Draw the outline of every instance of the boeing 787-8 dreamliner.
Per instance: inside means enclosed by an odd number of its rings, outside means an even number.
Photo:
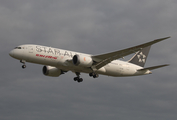
[[[77,77],[74,77],[74,81],[81,82],[84,80],[80,77],[80,73],[88,73],[90,77],[96,78],[100,75],[98,74],[117,77],[130,76],[134,76],[151,74],[152,72],[150,70],[156,69],[161,67],[168,66],[168,64],[161,65],[150,67],[144,68],[145,63],[151,46],[152,45],[156,43],[164,40],[169,38],[171,37],[165,37],[167,38],[163,38],[155,40],[139,45],[125,49],[117,51],[104,54],[97,55],[93,55],[82,53],[65,50],[56,48],[48,47],[40,45],[29,44],[21,45],[17,47],[16,47],[8,54],[12,57],[16,59],[20,60],[21,63],[23,63],[22,68],[26,68],[25,62],[40,64],[44,65],[43,69],[42,70],[44,75],[48,76],[57,77],[67,72],[67,71],[71,71],[75,73]],[[134,53],[136,54],[128,61],[125,61],[117,60],[131,54]]]

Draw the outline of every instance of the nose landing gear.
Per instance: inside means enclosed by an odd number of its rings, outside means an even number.
[[[27,61],[23,60],[20,60],[21,63],[23,63],[22,68],[25,69],[26,67],[25,62]]]
[[[26,67],[26,65],[22,65],[22,68],[25,69]]]

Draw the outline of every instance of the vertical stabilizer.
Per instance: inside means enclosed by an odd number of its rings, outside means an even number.
[[[151,46],[147,46],[149,47],[146,47],[142,49],[133,56],[128,62],[138,65],[142,67],[144,67],[144,66],[146,62],[146,60],[148,56],[148,54],[150,50]]]

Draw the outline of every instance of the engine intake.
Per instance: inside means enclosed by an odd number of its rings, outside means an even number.
[[[62,71],[61,73],[61,70],[55,67],[49,66],[44,66],[42,70],[44,75],[53,77],[57,77],[61,75]]]
[[[93,63],[93,61],[91,57],[87,56],[78,55],[74,55],[72,60],[74,65],[79,66],[87,67],[91,67]]]

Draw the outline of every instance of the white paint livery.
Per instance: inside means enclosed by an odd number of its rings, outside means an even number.
[[[110,76],[119,77],[130,76],[134,76],[150,74],[152,73],[150,70],[156,69],[161,67],[168,66],[168,64],[157,66],[147,68],[143,68],[144,65],[146,61],[148,53],[149,53],[150,46],[156,43],[169,38],[170,37],[165,37],[167,38],[163,38],[159,39],[143,44],[126,49],[121,50],[109,53],[98,55],[92,55],[81,53],[65,50],[38,45],[29,44],[23,45],[21,45],[12,50],[9,54],[12,57],[21,61],[23,64],[22,68],[26,68],[25,62],[40,64],[44,65],[43,70],[42,70],[44,75],[48,76],[57,77],[66,72],[69,71],[76,73],[77,77],[74,78],[75,81],[82,82],[83,80],[84,79],[80,78],[80,73],[87,73],[94,78],[97,78],[99,74]],[[124,61],[118,60],[118,59],[130,54],[134,53],[137,52],[129,61]]]

